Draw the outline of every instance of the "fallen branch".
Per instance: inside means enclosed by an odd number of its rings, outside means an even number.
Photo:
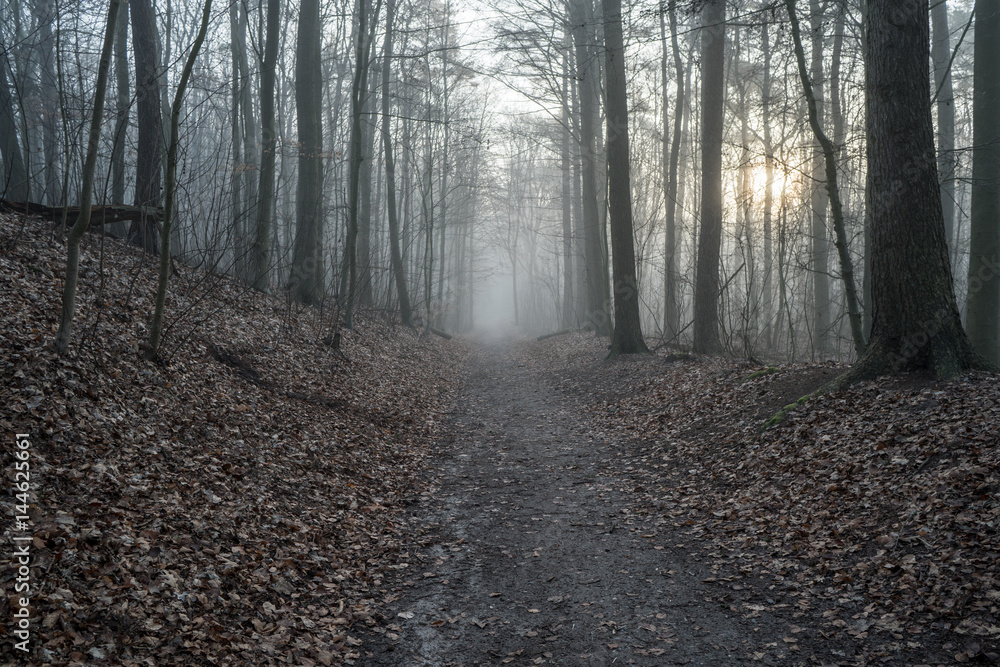
[[[432,333],[447,340],[452,339],[452,335],[448,333],[429,326],[428,330]]]
[[[161,220],[164,212],[162,208],[118,205],[96,205],[91,207],[91,227],[120,222],[137,222],[151,219],[157,221]],[[64,208],[60,207],[50,207],[31,202],[16,202],[0,198],[0,211],[38,216],[56,223],[61,222]],[[66,208],[68,226],[72,226],[80,215],[81,211],[80,206],[71,206]]]

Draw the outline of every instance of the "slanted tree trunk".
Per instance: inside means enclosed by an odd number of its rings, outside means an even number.
[[[719,316],[722,214],[722,149],[724,98],[725,0],[706,0],[702,13],[702,173],[701,230],[699,234],[695,287],[694,318],[694,351],[698,353],[716,353],[722,350],[719,329]]]
[[[117,17],[122,0],[110,0],[104,40],[100,59],[86,156],[82,175],[81,214],[70,230],[67,241],[67,262],[60,321],[55,341],[55,348],[59,354],[64,354],[68,349],[75,312],[75,302],[78,278],[80,247],[80,242],[90,223],[90,214],[98,148],[100,138],[108,76],[116,27]]]
[[[413,327],[412,312],[400,245],[399,230],[396,197],[396,187],[394,153],[391,135],[390,100],[390,70],[393,58],[393,35],[395,16],[395,0],[387,0],[387,10],[383,50],[382,75],[382,126],[381,130],[386,176],[387,209],[389,233],[391,270],[392,268],[402,322],[406,327]]]
[[[163,160],[163,125],[160,108],[161,93],[160,88],[158,40],[155,17],[150,0],[129,0],[136,79],[136,96],[138,137],[136,163],[136,176],[134,206],[159,207],[161,200],[161,183]],[[157,231],[155,221],[151,219],[131,224],[128,241],[151,253],[158,253]]]
[[[825,133],[820,122],[818,102],[807,72],[794,0],[786,0],[786,6],[790,20],[791,30],[801,83],[807,101],[810,126],[818,143],[820,144],[825,165],[825,184],[831,208],[836,237],[836,245],[839,256],[842,279],[844,283],[850,323],[855,350],[859,356],[863,353],[866,343],[859,302],[854,280],[853,260],[850,255],[838,182],[835,147]],[[817,340],[823,340],[817,319]],[[825,246],[825,223],[822,242]]]
[[[262,148],[258,192],[258,203],[255,210],[254,235],[252,250],[252,284],[255,290],[266,293],[270,291],[270,273],[271,255],[270,248],[271,222],[275,185],[275,168],[277,145],[277,138],[275,130],[275,89],[276,67],[279,42],[280,12],[280,0],[268,0],[266,36],[261,73],[261,88],[260,95]]]
[[[606,114],[610,225],[613,266],[614,306],[614,325],[610,356],[650,352],[644,342],[641,330],[639,304],[639,288],[636,276],[631,191],[627,97],[622,22],[621,0],[603,0],[603,9],[606,67]]]
[[[885,373],[927,370],[939,378],[950,378],[965,369],[990,367],[988,362],[974,350],[963,329],[954,295],[943,221],[930,106],[928,0],[917,0],[915,11],[899,12],[897,3],[890,0],[869,0],[866,63],[866,104],[868,169],[867,206],[871,214],[873,309],[872,337],[864,355],[834,385],[839,386]]]
[[[976,5],[976,37],[974,49],[973,154],[970,253],[967,313],[967,327],[973,344],[979,352],[994,364],[1000,364],[1000,40],[1000,0],[979,0]]]
[[[322,126],[322,79],[319,64],[321,56],[321,32],[319,0],[301,0],[296,53],[296,83],[295,92],[299,138],[299,167],[296,203],[296,227],[290,283],[293,298],[303,303],[317,305],[321,302],[324,290],[322,188],[323,173],[322,156],[323,145]]]
[[[167,287],[170,270],[170,259],[171,229],[174,209],[178,143],[179,137],[179,119],[185,93],[194,65],[205,38],[210,17],[212,0],[205,0],[200,27],[185,64],[173,100],[170,117],[170,132],[167,149],[166,190],[163,225],[161,230],[159,271],[154,310],[150,325],[148,341],[144,351],[147,360],[155,360],[160,348]]]

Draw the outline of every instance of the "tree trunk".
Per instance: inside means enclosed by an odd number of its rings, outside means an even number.
[[[52,25],[55,19],[55,4],[49,0],[35,0],[34,8],[37,14],[39,37],[39,90],[41,101],[43,144],[45,157],[44,170],[44,200],[54,206],[61,202],[63,198],[60,190],[58,121],[60,108],[55,67],[56,53]]]
[[[669,151],[667,150],[668,120],[666,100],[667,50],[664,20],[661,13],[661,37],[663,53],[662,64],[662,75],[664,90],[663,130],[664,140],[664,187],[666,212],[665,216],[664,275],[664,339],[674,340],[680,334],[679,274],[677,267],[677,231],[676,216],[678,208],[678,168],[683,115],[685,103],[684,70],[677,38],[676,0],[671,0],[668,6],[671,46],[676,78],[676,97],[674,106],[673,125]]]
[[[563,45],[564,49],[562,61],[561,88],[562,98],[560,144],[560,159],[561,179],[563,282],[561,324],[563,328],[574,327],[576,322],[574,285],[575,281],[572,206],[572,160],[570,150],[571,133],[570,126],[570,116],[571,94],[569,82],[571,69],[572,38],[568,31],[564,35]]]
[[[872,337],[867,349],[851,371],[837,381],[837,386],[884,373],[929,370],[938,378],[950,378],[965,369],[987,367],[989,362],[975,352],[962,327],[953,292],[934,151],[934,140],[930,106],[928,0],[919,0],[913,12],[899,12],[897,3],[887,0],[869,0],[866,64],[866,104],[868,169],[867,206],[871,214],[873,307]]]
[[[156,359],[160,347],[167,286],[170,270],[170,259],[171,229],[174,209],[178,144],[179,138],[179,119],[184,96],[194,65],[206,35],[210,17],[212,0],[205,0],[199,31],[188,55],[172,104],[170,118],[170,132],[167,149],[166,191],[163,222],[160,241],[161,245],[158,280],[153,317],[150,324],[149,336],[145,351],[146,360]]]
[[[764,270],[762,304],[765,327],[764,337],[770,347],[774,325],[773,298],[773,242],[772,217],[775,159],[770,125],[771,121],[770,105],[771,101],[771,55],[768,22],[764,21],[761,28],[761,40],[763,60],[763,66],[761,90],[761,121],[763,129],[763,143],[765,155],[765,185],[762,214],[764,253]]]
[[[413,327],[412,312],[400,245],[399,230],[397,215],[395,167],[390,127],[390,70],[393,58],[393,34],[395,15],[395,0],[387,0],[387,10],[383,52],[382,75],[382,126],[381,131],[386,175],[387,207],[390,249],[390,260],[396,288],[402,322],[405,326]]]
[[[18,136],[17,122],[14,113],[14,103],[8,78],[9,62],[6,55],[0,54],[0,155],[3,159],[3,171],[0,175],[0,194],[10,199],[24,201],[29,199],[28,176]]]
[[[977,351],[994,364],[1000,364],[1000,40],[1000,0],[979,0],[976,5],[976,38],[974,48],[973,148],[970,252],[968,286],[967,323],[970,338]]]
[[[160,109],[161,93],[160,89],[158,40],[154,13],[149,0],[130,0],[129,5],[136,78],[136,94],[138,137],[136,163],[136,177],[134,205],[158,207],[161,201],[161,183],[163,159],[163,127]],[[129,241],[151,253],[158,253],[157,229],[154,221],[149,220],[132,224],[129,234]]]
[[[621,0],[603,0],[603,15],[605,31],[606,114],[610,226],[613,265],[614,307],[614,325],[610,356],[649,352],[641,332],[639,304],[639,288],[636,275],[631,195],[627,98],[622,21]]]
[[[854,280],[853,262],[849,251],[845,224],[838,182],[835,147],[823,131],[819,116],[819,106],[806,70],[804,52],[802,46],[799,25],[795,7],[795,0],[786,0],[786,6],[790,20],[791,29],[800,78],[808,107],[809,121],[816,140],[820,144],[825,165],[825,183],[831,208],[836,237],[836,245],[839,256],[842,279],[844,283],[850,323],[855,350],[859,356],[863,353],[866,343],[863,327],[860,307]],[[823,341],[822,333],[819,327],[822,320],[816,319],[816,336],[818,340]],[[824,247],[826,242],[824,225],[823,242]],[[828,301],[825,309],[830,310]],[[817,213],[814,208],[814,220]]]
[[[596,41],[591,27],[593,23],[593,11],[589,0],[573,0],[570,4],[570,19],[572,23],[580,104],[580,150],[582,165],[583,221],[586,278],[588,298],[586,320],[599,336],[610,335],[610,307],[601,237],[601,225],[597,201],[598,189],[596,169],[597,158],[595,145],[597,106],[599,102],[597,86],[598,66],[595,50]]]
[[[936,95],[938,130],[938,170],[941,183],[942,206],[947,240],[950,248],[954,248],[955,206],[955,116],[953,87],[950,71],[951,51],[948,22],[948,10],[946,0],[936,0],[931,9],[933,33],[932,54]]]
[[[117,16],[121,5],[121,0],[110,0],[104,39],[99,66],[85,162],[82,175],[81,214],[70,230],[67,241],[67,264],[60,321],[55,341],[55,347],[59,354],[64,354],[67,350],[72,332],[79,267],[80,243],[90,223],[90,213],[98,148],[100,138],[108,76],[116,27]]]
[[[813,282],[813,316],[814,326],[813,349],[817,359],[825,359],[831,355],[831,309],[829,270],[829,245],[827,239],[827,210],[829,202],[828,191],[820,185],[824,182],[825,171],[823,150],[814,151],[811,169],[812,178],[811,215],[811,263],[810,270]],[[823,15],[818,0],[810,0],[811,63],[810,69],[817,127],[823,127],[825,112],[823,58]]]
[[[112,155],[112,203],[120,205],[125,204],[125,148],[131,101],[128,53],[128,3],[123,3],[117,21],[114,49],[114,60],[117,95],[113,150]]]
[[[296,52],[295,91],[299,137],[299,167],[296,203],[296,227],[290,283],[293,297],[303,303],[318,305],[322,300],[324,288],[322,190],[323,171],[322,160],[323,141],[322,124],[322,71],[318,64],[321,58],[321,32],[319,0],[301,0]]]
[[[707,0],[702,10],[702,166],[701,231],[699,237],[695,289],[694,318],[694,352],[699,353],[716,353],[722,350],[719,332],[719,315],[722,214],[722,146],[724,107],[725,0]]]
[[[252,250],[252,284],[255,290],[266,293],[270,291],[270,255],[271,216],[275,186],[274,181],[277,144],[275,129],[275,88],[276,68],[279,40],[280,0],[268,0],[266,38],[261,74],[261,134],[262,148],[254,238]]]
[[[359,297],[357,269],[358,259],[358,240],[361,209],[361,184],[364,143],[364,117],[365,99],[368,93],[369,51],[371,37],[368,26],[370,7],[368,0],[358,0],[357,7],[358,19],[355,70],[352,87],[350,151],[349,174],[349,218],[346,245],[345,267],[348,279],[345,327],[352,328],[354,309]],[[363,261],[369,261],[366,257]]]

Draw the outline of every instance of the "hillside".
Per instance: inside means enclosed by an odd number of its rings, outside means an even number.
[[[178,265],[172,277],[163,363],[143,362],[139,350],[151,310],[155,283],[154,262],[119,242],[90,235],[84,240],[76,327],[70,353],[61,359],[50,349],[61,301],[64,249],[46,224],[5,215],[0,220],[0,421],[6,442],[0,460],[9,485],[14,482],[14,433],[30,433],[31,600],[33,664],[156,664],[334,664],[354,649],[353,627],[366,623],[386,570],[406,566],[407,546],[422,533],[398,513],[402,503],[422,489],[416,475],[456,390],[455,372],[464,354],[462,346],[393,326],[378,316],[362,317],[355,331],[343,331],[342,357],[321,341],[331,333],[331,315],[254,293],[226,278]],[[9,595],[0,600],[0,633],[12,638],[14,558],[6,547],[0,560],[0,576]],[[14,497],[5,493],[5,515],[13,514]],[[20,532],[5,523],[5,544]]]

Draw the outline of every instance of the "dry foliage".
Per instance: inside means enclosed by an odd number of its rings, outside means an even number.
[[[61,300],[64,250],[43,223],[0,215],[0,406],[0,425],[7,441],[0,460],[9,482],[13,480],[13,433],[31,432],[33,562],[31,599],[33,664],[336,664],[357,651],[351,628],[372,622],[371,608],[388,571],[407,567],[408,545],[421,539],[422,527],[409,525],[400,506],[421,489],[417,473],[457,388],[454,373],[465,354],[461,345],[392,326],[375,316],[361,319],[355,331],[344,331],[340,354],[324,343],[331,317],[251,292],[226,278],[177,265],[168,302],[165,348],[161,363],[144,362],[140,353],[155,287],[155,263],[120,243],[91,236],[84,240],[77,324],[69,356],[59,358],[51,347]],[[7,548],[0,558],[0,577],[9,596],[15,570]],[[0,634],[10,638],[11,599],[0,599]],[[5,544],[13,529],[5,523]]]
[[[712,553],[717,585],[729,591],[755,587],[765,592],[760,604],[744,604],[738,610],[750,615],[768,610],[814,621],[818,641],[845,642],[844,664],[866,664],[890,659],[909,664],[1000,661],[1000,400],[1000,377],[976,372],[948,383],[910,376],[884,378],[816,399],[790,412],[784,423],[762,432],[763,423],[778,410],[833,378],[846,368],[832,364],[800,364],[766,369],[728,360],[655,356],[597,365],[604,349],[591,338],[579,335],[539,343],[532,352],[546,367],[564,367],[550,381],[578,398],[598,419],[599,437],[635,443],[623,451],[622,480],[644,512],[661,516],[660,523],[681,529]]]

